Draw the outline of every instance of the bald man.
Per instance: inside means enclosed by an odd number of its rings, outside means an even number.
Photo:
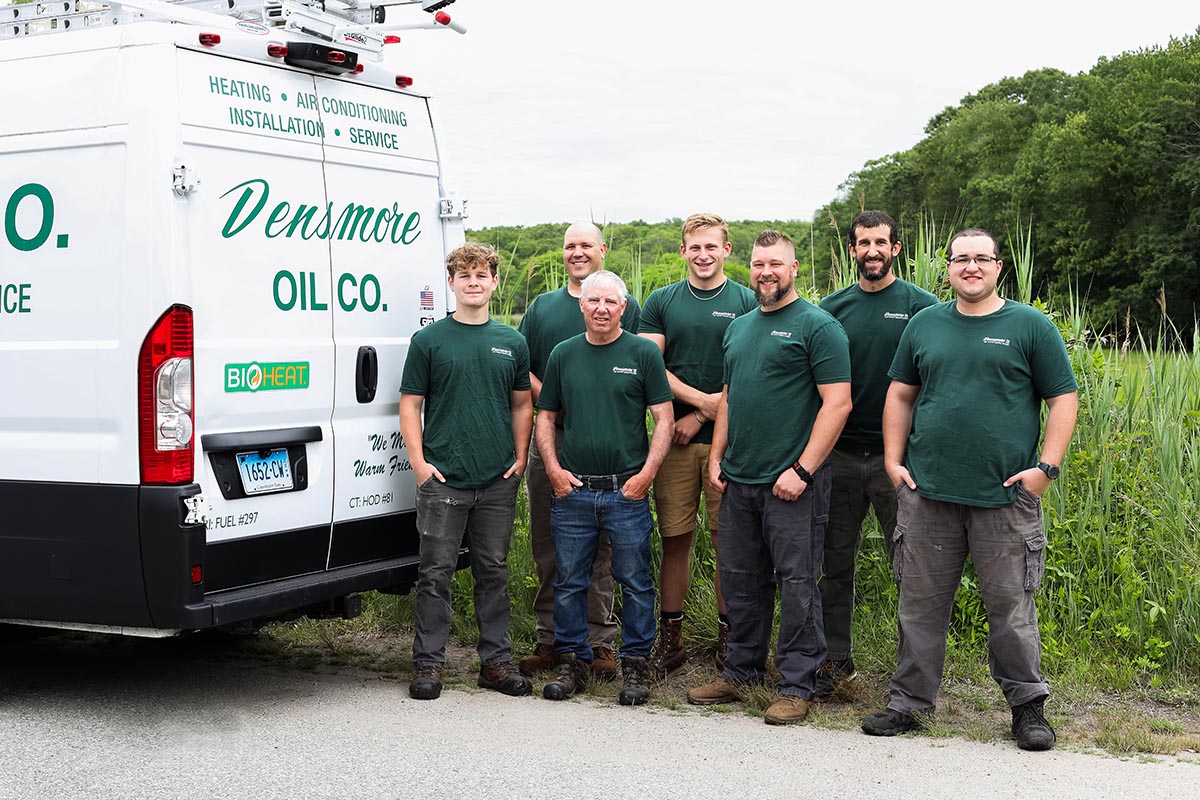
[[[529,345],[532,394],[535,407],[541,394],[544,372],[550,353],[557,344],[586,331],[580,304],[582,280],[603,268],[606,250],[601,230],[591,222],[575,222],[564,233],[563,262],[568,278],[566,286],[539,295],[529,306],[519,328]],[[530,504],[530,540],[539,584],[533,605],[537,620],[538,642],[534,652],[519,662],[520,671],[528,676],[554,668],[558,661],[554,646],[554,584],[557,577],[554,546],[550,525],[552,486],[535,442],[530,448],[527,482]],[[588,594],[588,644],[593,654],[591,672],[605,681],[615,677],[617,669],[614,642],[617,626],[613,614],[613,585],[610,541],[602,535]],[[620,321],[622,330],[637,334],[640,309],[637,299],[627,295],[627,305]],[[555,422],[560,428],[565,422],[562,414]]]

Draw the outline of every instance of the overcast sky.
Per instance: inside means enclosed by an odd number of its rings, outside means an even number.
[[[389,55],[398,71],[415,77],[415,89],[431,94],[448,176],[459,195],[469,200],[469,228],[592,218],[601,222],[656,221],[708,210],[732,219],[810,219],[851,173],[870,160],[914,146],[931,116],[992,82],[1046,66],[1074,73],[1090,70],[1099,57],[1166,43],[1200,27],[1200,4],[1194,0],[1129,0],[1119,3],[1033,0],[805,3],[788,1],[630,0],[460,0],[445,10],[470,30],[464,37],[448,31],[406,33]]]

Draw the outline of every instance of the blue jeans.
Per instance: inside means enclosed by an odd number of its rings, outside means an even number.
[[[619,491],[595,491],[584,488],[577,488],[564,497],[553,499],[550,518],[554,545],[557,576],[554,586],[555,652],[567,654],[572,653],[584,660],[592,660],[592,650],[588,643],[588,592],[601,534],[607,534],[611,544],[612,576],[622,588],[622,656],[649,656],[655,637],[655,590],[650,571],[650,536],[653,526],[648,499],[629,500]]]

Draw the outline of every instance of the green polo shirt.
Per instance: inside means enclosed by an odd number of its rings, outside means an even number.
[[[424,397],[423,452],[425,459],[439,469],[449,486],[466,489],[486,486],[502,475],[515,462],[514,435],[512,424],[512,392],[530,389],[528,350],[524,338],[511,327],[490,319],[482,325],[464,324],[448,316],[418,331],[412,338],[402,375],[401,393]]]
[[[728,387],[728,440],[721,468],[727,478],[746,484],[773,483],[801,454],[809,441],[813,423],[823,403],[817,386],[851,381],[849,349],[846,334],[836,319],[801,298],[769,314],[758,309],[731,322],[724,337],[724,379]]]
[[[726,329],[734,319],[758,308],[753,291],[729,279],[717,289],[701,290],[691,286],[686,279],[653,291],[642,308],[638,332],[665,336],[664,357],[666,368],[685,384],[705,393],[719,393],[723,385],[723,364],[722,343]],[[692,439],[692,443],[712,443],[713,421],[707,421]],[[693,411],[694,407],[676,400],[673,406],[676,420]]]
[[[646,411],[649,406],[669,401],[672,397],[661,352],[654,343],[624,331],[617,339],[607,345],[592,345],[582,333],[559,344],[550,355],[537,408],[554,412],[564,412],[565,421],[559,455],[561,465],[570,472],[582,475],[613,475],[639,469],[644,465],[648,454]]]
[[[1017,486],[1003,487],[1008,477],[1037,464],[1041,403],[1046,399],[1078,390],[1061,334],[1049,319],[1035,308],[1009,300],[996,312],[983,316],[964,316],[957,310],[955,300],[934,305],[912,319],[902,336],[889,375],[899,382],[920,386],[904,461],[924,498],[983,507],[1003,507],[1015,502]]]
[[[840,321],[849,339],[852,379],[852,410],[836,445],[842,449],[878,454],[883,453],[882,414],[890,379],[888,373],[900,339],[909,321],[917,312],[938,302],[936,296],[904,280],[898,279],[878,292],[864,292],[857,283],[829,295],[819,305]]]

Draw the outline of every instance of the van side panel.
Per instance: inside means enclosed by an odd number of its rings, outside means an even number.
[[[415,555],[419,549],[414,524],[415,481],[400,432],[398,418],[400,380],[412,332],[444,316],[445,256],[440,229],[438,167],[425,99],[329,79],[317,79],[316,85],[325,131],[325,179],[334,207],[352,207],[362,216],[356,229],[331,241],[337,371],[334,418],[335,456],[334,532],[329,567],[406,554]],[[373,396],[362,396],[355,390],[362,378],[359,360],[365,347],[374,351]]]

